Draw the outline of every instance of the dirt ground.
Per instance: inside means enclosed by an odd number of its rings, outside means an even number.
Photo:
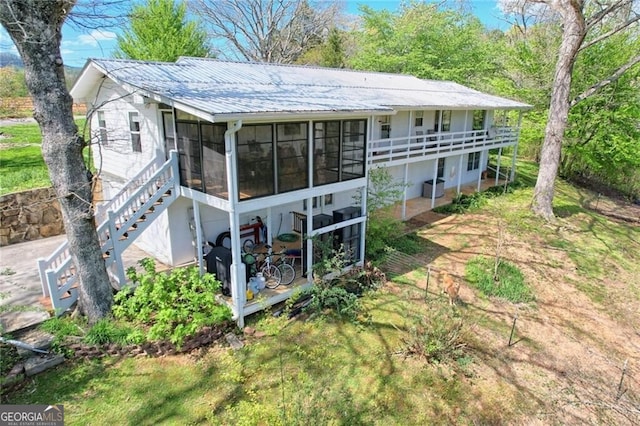
[[[496,251],[497,220],[488,214],[440,215],[429,212],[408,221],[409,228],[419,229],[418,233],[440,247],[440,253],[431,257],[435,274],[445,269],[460,282],[461,309],[479,323],[471,325],[480,343],[474,349],[474,355],[483,361],[475,363],[474,386],[483,396],[494,392],[501,401],[510,394],[524,396],[539,406],[539,414],[533,419],[522,419],[522,424],[640,424],[640,296],[638,277],[621,268],[604,280],[606,298],[600,303],[595,302],[578,286],[586,280],[566,251],[550,245],[530,232],[506,234],[502,257],[517,265],[535,290],[536,302],[533,306],[521,306],[480,297],[464,282],[464,266],[469,259],[478,254],[492,255]],[[630,225],[640,227],[640,206],[619,200],[600,197],[583,201],[583,206]],[[570,221],[555,225],[557,233],[569,235],[572,231]],[[626,249],[640,253],[640,242],[634,232]],[[508,336],[517,315],[514,344],[508,346]]]

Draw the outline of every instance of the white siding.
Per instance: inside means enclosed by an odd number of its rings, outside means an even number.
[[[157,109],[157,105],[153,103],[147,104],[140,103],[134,104],[134,97],[115,85],[107,79],[93,98],[95,101],[88,107],[104,112],[107,130],[108,143],[94,148],[93,153],[96,166],[102,171],[111,175],[122,177],[127,180],[132,177],[157,156],[160,162],[165,158],[164,153],[164,144],[162,138],[162,123]],[[139,113],[142,152],[133,152],[129,124],[129,112],[135,112]],[[96,113],[91,118],[92,144],[98,143],[98,118]],[[140,100],[139,96],[134,96]]]

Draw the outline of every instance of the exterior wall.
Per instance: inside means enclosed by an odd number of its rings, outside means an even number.
[[[121,177],[127,180],[133,176],[152,159],[157,158],[161,161],[165,159],[162,132],[162,122],[156,104],[152,103],[143,104],[141,97],[129,94],[109,80],[106,80],[97,93],[87,98],[96,100],[89,108],[94,108],[98,111],[103,111],[107,129],[108,144],[100,144],[99,149],[93,149],[94,160],[97,168],[109,175]],[[129,122],[129,112],[138,112],[140,123],[140,132],[142,152],[133,152]],[[92,144],[99,144],[99,136],[98,113],[93,113],[90,120]]]
[[[60,208],[53,188],[42,188],[33,190],[7,194],[0,197],[0,246],[4,246],[59,235],[65,233]]]

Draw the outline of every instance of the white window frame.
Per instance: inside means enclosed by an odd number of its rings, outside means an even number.
[[[131,138],[131,142],[132,152],[142,152],[140,125],[140,117],[138,111],[131,111],[128,113],[129,121],[129,125]]]

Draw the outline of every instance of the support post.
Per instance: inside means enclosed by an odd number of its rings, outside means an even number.
[[[196,247],[197,259],[199,270],[200,276],[203,276],[205,272],[203,254],[203,240],[202,233],[200,216],[199,203],[194,199],[192,199],[194,223],[196,234]]]
[[[456,193],[459,194],[461,189],[461,185],[463,161],[463,154],[460,154],[459,158],[458,173],[457,184],[457,188]]]
[[[431,197],[431,208],[432,210],[435,206],[435,198],[437,186],[438,163],[439,159],[436,158],[434,161],[434,168],[433,181]]]
[[[518,117],[518,123],[517,125],[515,139],[516,137],[516,142],[514,146],[514,151],[512,161],[512,163],[509,180],[512,182],[515,180],[515,173],[517,153],[519,141],[519,137],[522,118],[522,113],[520,110]]]
[[[501,146],[498,151],[497,163],[496,168],[496,172],[495,185],[497,186],[499,182],[500,170],[500,166],[502,151],[503,148]]]
[[[404,166],[403,189],[402,211],[401,212],[401,220],[404,221],[406,220],[407,194],[408,169],[409,165],[407,162]],[[363,199],[364,200],[366,200],[366,193]]]

